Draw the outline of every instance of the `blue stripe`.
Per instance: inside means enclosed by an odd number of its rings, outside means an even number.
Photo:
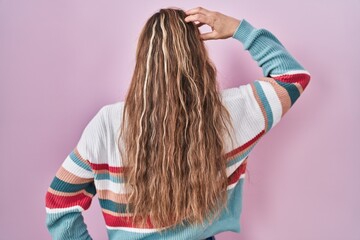
[[[227,163],[227,168],[235,164],[240,161],[247,156],[254,147],[257,144],[253,144],[250,148],[243,153],[244,154],[239,155]]]
[[[116,176],[112,175],[109,173],[103,173],[99,174],[95,174],[95,179],[98,180],[109,180],[116,183],[124,183],[124,178],[121,176]]]
[[[266,132],[270,130],[272,126],[273,122],[273,114],[269,103],[259,81],[254,81],[254,85],[258,94],[260,99],[261,99],[263,106],[264,106],[268,121],[268,125],[266,131]]]
[[[75,163],[82,168],[88,171],[92,171],[91,167],[78,158],[75,153],[74,150],[69,154],[69,156],[73,161]]]
[[[53,189],[57,191],[66,192],[70,193],[71,192],[76,192],[81,190],[84,189],[88,192],[92,194],[96,194],[96,190],[93,182],[78,184],[74,184],[68,183],[62,180],[55,176],[50,186]]]
[[[126,213],[126,205],[128,204],[117,203],[107,199],[100,199],[99,197],[100,206],[105,209],[118,213]],[[132,212],[132,208],[130,204],[129,208],[130,212]]]
[[[294,85],[296,84],[283,82],[282,81],[276,80],[277,83],[286,89],[290,97],[291,101],[291,107],[299,97],[300,95],[299,89]]]
[[[85,189],[85,191],[93,195],[95,195],[97,192],[94,182],[91,182]]]

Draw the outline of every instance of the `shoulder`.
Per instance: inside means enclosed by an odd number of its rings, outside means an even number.
[[[105,105],[100,109],[101,113],[100,114],[103,122],[106,126],[108,129],[108,130],[112,132],[115,128],[115,127],[119,125],[121,121],[123,113],[124,102],[122,101],[119,101],[111,103]]]
[[[100,108],[101,114],[105,118],[111,117],[111,115],[118,114],[122,114],[122,110],[124,103],[123,101],[118,101],[104,105],[101,109]]]
[[[120,117],[118,116],[122,107],[122,102],[117,102],[113,103],[104,105],[100,108],[97,111],[89,121],[83,130],[80,138],[77,145],[77,148],[79,152],[83,157],[91,162],[96,163],[100,159],[106,158],[106,150],[109,143],[109,138],[113,133],[115,125],[117,124],[116,121],[119,121]]]

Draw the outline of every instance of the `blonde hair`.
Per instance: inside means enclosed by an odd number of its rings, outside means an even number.
[[[175,8],[166,8],[158,11],[149,18],[142,30],[138,42],[136,54],[136,62],[131,83],[125,101],[123,119],[118,144],[122,136],[125,147],[125,152],[120,151],[126,169],[124,173],[125,183],[131,190],[128,196],[127,213],[131,213],[136,220],[135,227],[148,226],[148,217],[154,228],[174,226],[179,223],[184,224],[184,220],[193,225],[214,220],[226,205],[228,181],[226,171],[226,160],[224,148],[224,130],[230,133],[225,123],[230,123],[231,127],[230,114],[222,104],[216,77],[216,68],[209,58],[198,28],[193,22],[184,22],[186,15],[183,10]]]

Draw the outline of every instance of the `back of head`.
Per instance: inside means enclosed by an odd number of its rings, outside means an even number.
[[[168,8],[157,12],[150,17],[143,28],[139,38],[136,56],[136,63],[131,84],[126,97],[120,138],[125,146],[125,151],[120,150],[126,170],[124,174],[126,184],[130,187],[131,191],[128,197],[128,206],[127,211],[134,215],[134,219],[145,220],[139,226],[144,226],[146,220],[150,220],[151,225],[158,228],[183,223],[183,219],[191,223],[203,223],[205,219],[212,220],[226,204],[227,190],[226,159],[224,149],[224,134],[230,119],[230,115],[222,104],[218,84],[216,80],[216,69],[209,58],[198,28],[193,22],[184,22],[186,15],[182,9]]]

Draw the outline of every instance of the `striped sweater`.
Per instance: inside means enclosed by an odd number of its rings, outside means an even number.
[[[252,57],[263,70],[263,76],[256,79],[247,84],[232,88],[221,90],[221,94],[224,106],[229,110],[235,130],[232,136],[237,146],[225,146],[227,153],[228,197],[227,204],[230,212],[223,211],[217,221],[203,226],[194,226],[186,225],[166,230],[160,235],[155,228],[137,228],[131,225],[131,219],[124,215],[126,203],[125,197],[127,193],[124,188],[122,175],[123,169],[116,143],[117,136],[122,117],[124,102],[116,102],[103,106],[87,124],[77,144],[62,163],[46,193],[45,201],[46,207],[46,225],[53,239],[74,240],[92,239],[88,232],[82,213],[89,208],[93,197],[97,195],[105,222],[109,239],[193,239],[203,239],[224,231],[240,232],[240,217],[242,210],[242,194],[246,165],[249,154],[260,139],[276,125],[294,104],[309,83],[310,75],[294,58],[271,32],[263,28],[257,29],[247,21],[243,18],[232,37],[242,43],[245,50],[249,51]]]

